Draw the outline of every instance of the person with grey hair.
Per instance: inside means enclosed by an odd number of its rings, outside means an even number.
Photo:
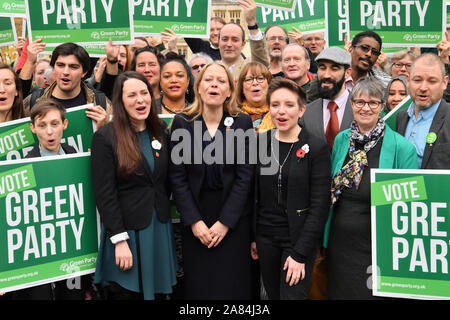
[[[408,77],[410,72],[410,69],[414,61],[418,56],[413,52],[408,50],[403,50],[396,53],[391,57],[390,62],[389,71],[391,76],[394,77],[401,75]]]
[[[203,68],[203,67],[209,63],[213,62],[213,60],[210,56],[205,53],[201,52],[202,53],[196,53],[192,55],[191,56],[187,61],[187,63],[191,69],[192,74],[193,74],[195,78],[200,72]]]
[[[314,76],[308,73],[310,66],[310,57],[307,49],[297,43],[287,44],[283,50],[281,59],[282,61],[282,70],[286,78],[293,81],[303,89],[306,91],[309,89],[310,83]]]
[[[443,94],[447,87],[449,78],[446,74],[444,64],[439,57],[431,53],[426,53],[416,59],[411,68],[410,75],[408,81],[408,87],[412,102],[409,107],[398,112],[396,120],[397,127],[396,130],[414,144],[418,155],[418,164],[421,169],[450,169],[450,104],[443,99]]]
[[[371,224],[370,169],[374,168],[395,169],[417,169],[417,155],[414,147],[410,142],[386,125],[380,114],[385,105],[384,96],[385,89],[381,83],[372,77],[368,77],[359,80],[355,85],[350,96],[354,117],[351,127],[336,136],[333,149],[332,160],[331,208],[325,230],[323,245],[326,249],[326,253],[328,269],[328,299],[377,299],[372,294],[372,289],[367,287],[367,281],[370,274],[366,273],[372,263],[371,256]]]

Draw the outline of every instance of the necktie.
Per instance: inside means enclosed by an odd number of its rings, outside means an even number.
[[[330,115],[330,119],[327,126],[326,133],[326,138],[330,148],[330,152],[332,150],[334,142],[334,140],[339,131],[339,122],[338,117],[336,111],[338,107],[336,103],[334,101],[330,101],[328,104],[327,108],[329,109]]]

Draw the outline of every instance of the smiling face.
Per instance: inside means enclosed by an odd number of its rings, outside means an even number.
[[[186,71],[183,65],[176,61],[172,61],[164,65],[161,74],[161,79],[160,84],[165,96],[172,100],[184,99],[185,93],[189,83],[189,79]]]
[[[379,116],[384,106],[379,98],[369,96],[365,93],[361,93],[353,98],[352,105],[353,112],[355,121],[356,121],[362,133],[368,132],[375,127],[378,121]],[[369,105],[370,102],[378,103],[378,107],[372,109]],[[365,104],[362,108],[358,108],[357,105],[358,103],[362,103],[365,102]]]
[[[225,100],[231,96],[231,91],[227,74],[223,67],[214,64],[205,69],[201,79],[198,86],[198,92],[205,106],[210,108],[223,107]]]
[[[122,100],[125,110],[129,116],[130,120],[133,125],[137,130],[141,130],[145,129],[145,121],[150,114],[151,106],[151,96],[147,84],[142,81],[137,79],[132,78],[127,80],[123,83],[122,94]]]
[[[271,93],[269,110],[271,118],[273,122],[277,129],[281,132],[291,132],[298,124],[298,119],[304,115],[305,109],[305,105],[299,105],[299,98],[297,94],[286,88],[281,88],[276,90]]]
[[[139,54],[136,58],[136,71],[144,75],[150,84],[152,88],[158,85],[160,80],[160,66],[157,58],[154,54],[150,52],[144,51]]]
[[[211,20],[210,23],[210,41],[212,45],[216,48],[219,46],[219,35],[220,31],[223,26],[224,25],[220,22],[216,20]]]
[[[394,80],[391,85],[388,92],[388,96],[387,103],[390,110],[391,110],[397,106],[403,99],[407,97],[407,92],[405,84],[400,80]]]
[[[310,66],[310,61],[306,59],[305,54],[307,53],[299,46],[288,46],[283,50],[282,57],[282,70],[288,79],[292,80],[297,83],[304,82],[303,83],[307,82],[307,72]]]
[[[71,55],[65,56],[60,55],[55,62],[54,68],[54,72],[57,85],[57,88],[55,88],[55,93],[63,98],[71,98],[77,95],[81,89],[81,84],[82,78],[87,74],[83,70],[82,65],[75,55]]]
[[[5,118],[7,114],[11,116],[11,109],[13,105],[15,97],[19,94],[16,88],[15,79],[14,75],[12,71],[8,69],[0,69],[0,114],[3,115],[0,119]]]
[[[360,41],[355,47],[350,47],[350,51],[352,55],[352,68],[356,69],[359,73],[366,73],[370,69],[371,69],[377,60],[378,56],[372,53],[372,50],[381,51],[380,45],[374,38],[370,37],[363,37]],[[368,49],[369,49],[366,53],[364,49]]]
[[[248,104],[252,107],[260,107],[266,105],[266,98],[268,87],[268,82],[264,75],[260,73],[255,74],[249,70],[246,75],[243,82],[243,93]]]
[[[29,125],[33,133],[34,133],[38,136],[40,147],[46,150],[57,153],[60,151],[60,147],[61,141],[63,135],[63,131],[67,128],[68,123],[67,119],[62,120],[61,114],[59,110],[54,108],[47,111],[43,116],[35,118],[34,123]]]
[[[220,32],[219,47],[222,59],[226,64],[231,65],[237,62],[245,45],[245,43],[242,39],[242,31],[240,27],[234,24],[228,24],[223,26]]]
[[[349,67],[346,71],[344,66],[328,60],[320,60],[318,63],[318,70],[317,72],[319,84],[319,93],[321,98],[334,100],[336,98],[345,90],[344,82],[352,70]]]

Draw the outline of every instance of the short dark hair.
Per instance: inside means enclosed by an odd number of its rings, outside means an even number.
[[[194,85],[195,79],[191,71],[191,69],[183,58],[182,56],[175,54],[172,56],[166,57],[166,59],[160,65],[160,74],[163,72],[164,66],[170,62],[176,62],[182,65],[185,70],[186,71],[189,82],[185,96],[185,100],[186,99],[188,103],[192,104],[195,98]]]
[[[226,26],[227,25],[234,25],[238,26],[241,30],[242,34],[242,41],[245,42],[245,32],[242,26],[239,24],[232,22],[228,22],[230,23],[225,24],[221,29],[219,33],[219,41],[220,39],[220,34],[222,30],[222,28]]]
[[[382,45],[382,40],[380,36],[376,33],[370,30],[356,34],[352,41],[352,47],[354,47],[358,45],[362,40],[363,38],[367,38],[367,37],[375,39],[379,44],[381,51]]]
[[[149,52],[155,55],[158,61],[159,65],[161,65],[164,60],[164,57],[156,47],[149,46],[145,46],[145,47],[140,48],[135,51],[134,54],[132,62],[130,68],[131,71],[136,71],[136,64],[137,56],[142,53],[145,52]]]
[[[293,81],[288,79],[276,78],[272,80],[269,86],[266,98],[267,103],[270,108],[271,96],[275,90],[283,88],[287,89],[292,92],[298,95],[298,103],[300,107],[305,106],[306,102],[306,94],[304,90],[304,89],[299,86]]]
[[[83,72],[88,72],[90,69],[90,59],[89,55],[85,49],[81,46],[74,43],[70,42],[66,43],[60,45],[55,48],[52,54],[51,58],[50,65],[54,68],[56,61],[59,56],[65,56],[74,55],[82,66]]]
[[[66,113],[66,109],[58,102],[57,101],[50,98],[44,98],[46,99],[41,99],[35,104],[31,110],[30,119],[31,117],[31,122],[34,126],[36,118],[40,118],[45,116],[50,110],[54,109],[58,110],[61,116],[61,120],[63,121],[67,118],[65,117]]]
[[[0,62],[0,70],[5,69],[9,70],[13,76],[14,78],[15,86],[18,94],[15,97],[11,108],[7,113],[5,119],[8,118],[10,111],[11,113],[12,120],[16,120],[24,117],[25,116],[25,112],[23,104],[22,82],[19,78],[18,76],[10,66],[2,62]]]

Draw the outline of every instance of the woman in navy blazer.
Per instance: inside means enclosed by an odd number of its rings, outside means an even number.
[[[94,192],[97,206],[102,222],[102,233],[95,278],[95,283],[102,283],[107,289],[109,299],[154,299],[156,294],[167,294],[172,292],[172,287],[176,282],[175,274],[177,268],[169,208],[169,193],[167,180],[168,162],[168,137],[164,123],[159,119],[150,86],[144,76],[136,72],[130,71],[117,76],[113,93],[113,121],[95,133],[92,144],[92,172]]]
[[[250,117],[241,113],[234,100],[234,85],[232,76],[223,64],[215,62],[207,65],[198,76],[194,89],[196,97],[194,104],[184,112],[175,116],[171,129],[171,163],[169,173],[174,199],[184,227],[182,233],[183,257],[185,276],[186,299],[247,299],[251,298],[250,239],[251,188],[253,176],[253,166],[248,162],[237,164],[238,155],[245,155],[248,161],[249,140],[245,140],[238,146],[236,138],[229,135],[239,128],[248,134],[254,135]]]

